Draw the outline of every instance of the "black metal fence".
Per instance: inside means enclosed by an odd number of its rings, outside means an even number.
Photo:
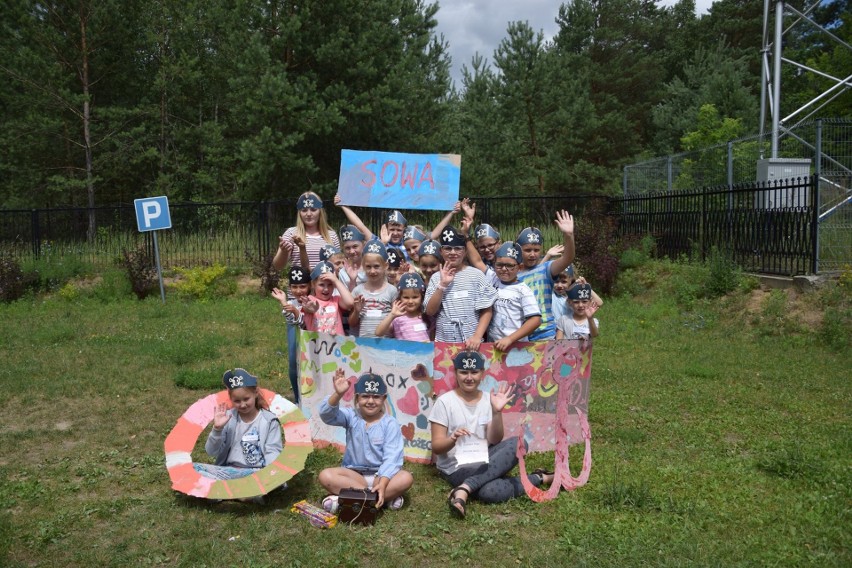
[[[622,235],[651,235],[655,238],[658,254],[675,258],[684,255],[704,259],[714,245],[728,254],[745,270],[769,274],[790,275],[816,272],[819,189],[814,177],[801,179],[781,180],[775,182],[742,184],[694,191],[651,193],[612,200],[613,211],[620,217],[620,231]]]
[[[704,259],[713,245],[727,252],[744,270],[789,276],[816,271],[818,189],[812,178],[763,184],[755,183],[692,191],[653,193],[615,199],[598,196],[502,197],[476,198],[477,222],[490,222],[509,236],[526,225],[551,226],[557,210],[566,209],[581,220],[585,215],[607,213],[617,218],[620,235],[654,235],[658,253],[674,258],[684,255]],[[188,203],[170,204],[173,229],[158,232],[161,261],[164,267],[189,266],[218,263],[231,267],[245,267],[274,250],[280,234],[295,221],[295,200],[276,201],[205,204]],[[124,250],[151,245],[150,233],[138,233],[134,208],[128,205],[111,207],[0,211],[0,253],[10,254],[22,260],[75,258],[99,267],[114,265]],[[432,228],[446,214],[439,211],[403,211],[410,223]],[[358,209],[367,227],[379,228],[385,212],[378,209]],[[330,225],[335,229],[346,222],[343,212],[329,202],[325,203]],[[91,240],[86,237],[90,214],[95,216],[96,233]]]
[[[231,267],[244,267],[272,252],[278,243],[278,236],[295,223],[295,199],[265,202],[187,203],[170,204],[172,229],[157,232],[161,261],[163,267],[190,266],[218,263]],[[0,253],[9,254],[23,261],[31,259],[76,259],[101,267],[113,265],[121,258],[123,249],[152,248],[151,233],[138,233],[134,206],[124,205],[92,208],[65,208],[34,210],[0,210]],[[581,217],[589,207],[606,208],[607,198],[599,196],[550,196],[546,197],[500,197],[476,198],[477,222],[488,222],[504,230],[507,236],[526,225],[552,225],[557,210],[566,209]],[[447,212],[403,210],[410,223],[432,229]],[[358,212],[367,226],[376,230],[381,226],[386,210],[358,208]],[[347,222],[343,212],[328,200],[325,205],[330,225],[335,229]],[[94,216],[96,231],[90,240],[87,235],[90,214]]]

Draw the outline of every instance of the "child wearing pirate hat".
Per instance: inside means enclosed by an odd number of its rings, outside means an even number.
[[[387,504],[390,509],[400,509],[404,503],[403,494],[413,485],[413,476],[403,468],[404,443],[399,422],[385,412],[387,388],[381,376],[369,372],[360,376],[354,386],[354,407],[341,407],[340,402],[352,386],[343,369],[338,369],[333,378],[334,392],[320,403],[319,414],[325,424],[346,428],[346,447],[341,467],[326,468],[319,473],[319,482],[330,493],[323,501],[324,508],[331,512],[336,512],[338,496],[342,490],[350,488],[370,490],[377,493],[377,507]]]

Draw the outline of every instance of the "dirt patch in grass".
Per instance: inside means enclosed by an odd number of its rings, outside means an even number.
[[[818,328],[823,322],[823,312],[811,295],[801,293],[793,288],[779,290],[786,295],[787,318],[798,322],[801,326],[813,329]],[[760,287],[749,294],[745,303],[745,310],[750,314],[761,314],[764,310],[765,303],[773,290],[767,287]]]
[[[255,292],[259,294],[264,293],[261,289],[261,279],[253,276],[239,276],[237,279],[237,287],[238,293],[243,294]]]

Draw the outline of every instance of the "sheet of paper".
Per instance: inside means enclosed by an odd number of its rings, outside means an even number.
[[[487,440],[473,435],[461,437],[457,442],[455,448],[455,457],[459,465],[463,465],[485,463],[489,461]]]

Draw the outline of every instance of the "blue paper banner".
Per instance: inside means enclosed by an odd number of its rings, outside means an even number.
[[[341,150],[341,152],[341,162],[338,189],[342,205],[395,209],[452,210],[459,197],[460,169],[460,154],[411,154],[369,151]]]

